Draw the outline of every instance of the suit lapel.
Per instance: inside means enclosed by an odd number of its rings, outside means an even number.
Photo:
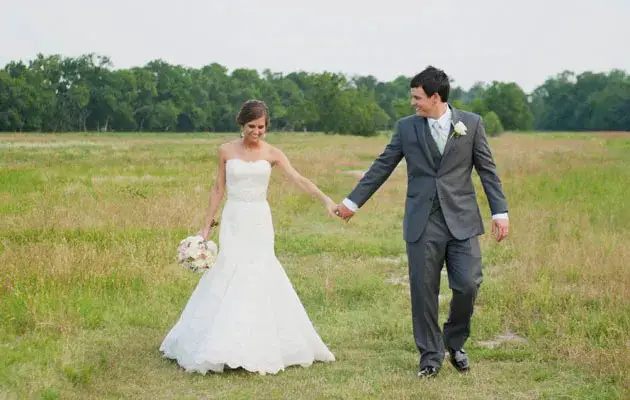
[[[457,138],[453,135],[454,129],[455,124],[460,121],[459,111],[453,107],[449,106],[451,108],[452,116],[452,120],[450,125],[449,134],[442,157],[445,158],[453,147]]]
[[[413,125],[420,147],[433,169],[437,167],[434,162],[433,158],[431,154],[426,136],[431,134],[430,133],[428,125],[426,118],[415,116],[414,119]]]

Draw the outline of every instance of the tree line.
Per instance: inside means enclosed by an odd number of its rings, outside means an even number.
[[[253,69],[239,68],[229,72],[227,68],[216,63],[198,68],[190,68],[157,60],[152,61],[141,67],[115,70],[109,57],[93,54],[71,57],[38,55],[28,62],[12,61],[0,71],[0,131],[39,132],[91,131],[222,132],[237,130],[235,116],[242,102],[251,98],[263,99],[269,106],[272,117],[272,129],[278,131],[318,131],[369,136],[391,128],[396,120],[413,112],[409,100],[409,76],[401,76],[389,82],[382,82],[371,76],[349,76],[330,72],[318,73],[296,72],[286,74],[265,70],[261,73]],[[536,130],[563,131],[598,130],[630,130],[630,76],[620,69],[605,73],[586,72],[579,74],[566,71],[548,79],[531,93],[527,93],[514,82],[478,82],[467,90],[453,84],[450,101],[457,107],[483,115],[489,134],[498,134],[505,130],[516,131]]]

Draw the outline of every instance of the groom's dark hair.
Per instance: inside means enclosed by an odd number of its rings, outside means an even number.
[[[430,97],[437,92],[443,102],[447,102],[449,97],[450,87],[449,79],[446,73],[442,70],[429,65],[421,72],[416,75],[411,79],[410,86],[412,88],[422,87],[423,91]]]

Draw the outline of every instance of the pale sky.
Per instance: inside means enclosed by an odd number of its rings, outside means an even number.
[[[440,1],[380,0],[178,0],[0,0],[0,68],[10,61],[33,59],[37,53],[73,56],[93,52],[111,57],[115,68],[139,66],[158,58],[174,64],[198,67],[215,62],[232,69],[242,67],[288,73],[294,71],[321,72],[326,71],[375,76],[380,81],[388,81],[399,75],[411,76],[430,64],[442,68],[460,85],[467,89],[476,81],[514,81],[529,92],[549,77],[565,70],[605,72],[616,67],[630,72],[630,0],[534,0],[524,1],[502,0],[444,0]]]

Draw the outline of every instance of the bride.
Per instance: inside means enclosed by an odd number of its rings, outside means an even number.
[[[334,361],[335,357],[319,337],[285,272],[275,255],[272,218],[266,196],[272,167],[279,167],[293,183],[323,202],[330,217],[335,216],[336,204],[315,185],[296,171],[282,151],[262,140],[269,122],[269,113],[264,102],[249,99],[242,106],[236,120],[242,128],[242,139],[220,145],[216,182],[211,192],[205,226],[200,233],[205,239],[218,224],[214,218],[227,188],[227,199],[223,210],[219,235],[220,248],[214,266],[203,274],[178,320],[163,340],[160,350],[165,357],[176,360],[185,370],[206,373],[210,371],[221,372],[226,368],[241,368],[261,374],[275,374],[291,365],[309,366],[315,361]]]

